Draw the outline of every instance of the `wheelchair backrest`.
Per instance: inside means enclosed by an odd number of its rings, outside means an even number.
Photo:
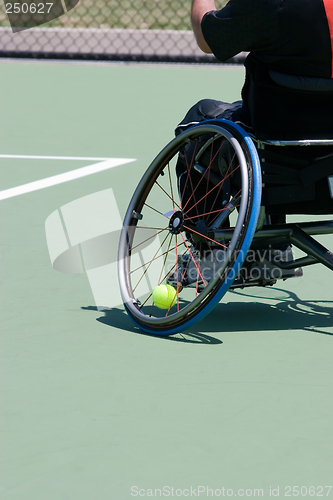
[[[311,78],[288,75],[268,69],[264,66],[248,61],[246,65],[247,71],[245,86],[246,103],[251,119],[251,125],[256,137],[263,140],[278,138],[282,140],[296,140],[304,138],[311,139],[333,139],[333,80],[324,78]]]

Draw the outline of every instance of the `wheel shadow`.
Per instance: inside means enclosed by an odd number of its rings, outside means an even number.
[[[115,308],[113,309],[100,311],[104,315],[95,320],[108,326],[140,335],[150,337],[157,339],[178,342],[197,344],[215,345],[224,343],[219,339],[203,333],[199,328],[195,328],[185,332],[184,333],[180,332],[177,334],[166,336],[149,334],[142,331],[132,323],[125,310]],[[81,307],[81,309],[89,311],[97,311],[97,307],[92,306]]]
[[[104,315],[96,319],[101,323],[122,330],[137,334],[169,341],[211,345],[222,344],[221,340],[211,335],[213,333],[253,332],[264,331],[284,331],[301,330],[328,335],[333,335],[333,301],[323,300],[302,300],[295,293],[282,289],[275,288],[273,292],[278,292],[285,296],[282,300],[271,298],[269,293],[265,296],[245,294],[247,298],[253,297],[253,301],[249,302],[244,300],[220,303],[215,307],[213,311],[200,322],[194,325],[190,329],[175,335],[165,336],[146,334],[134,325],[123,309],[113,309],[100,311]],[[233,297],[242,296],[242,292],[229,292]],[[97,311],[97,307],[89,306],[81,309]]]

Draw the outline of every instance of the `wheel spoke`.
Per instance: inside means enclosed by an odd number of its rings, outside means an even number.
[[[157,286],[161,284],[161,279],[163,271],[164,268],[165,270],[165,266],[169,251],[170,251],[170,247],[172,242],[172,238],[173,236],[174,235],[170,234],[170,240],[168,244],[168,248],[166,252],[165,253],[164,261],[163,262],[161,271],[157,284]]]
[[[213,158],[212,157],[213,152],[213,148],[215,137],[214,137],[212,141],[210,153],[210,157],[209,168],[208,176],[206,186],[206,193],[208,190],[209,180],[210,178],[211,168],[210,168],[212,163],[220,151],[222,147],[225,142],[225,140],[224,138],[221,142],[221,144],[218,149]],[[207,196],[204,203],[204,211],[206,211],[206,207],[208,198]],[[221,185],[217,195],[217,197],[222,187],[222,185]],[[214,206],[214,202],[212,206]]]
[[[169,271],[165,275],[161,280],[160,283],[162,283],[173,270],[173,268],[174,270],[176,266],[176,262]],[[142,308],[148,301],[152,296],[153,292],[154,291],[152,291],[145,300],[142,304]]]
[[[171,195],[171,199],[174,200],[173,190],[172,183],[170,168],[170,163],[168,163],[168,172],[170,187]],[[173,209],[175,213],[175,203],[173,200]],[[177,204],[179,210],[180,210],[180,206]]]
[[[186,207],[190,201],[194,196],[196,191],[200,185],[202,181],[205,177],[206,176],[202,175],[194,190],[193,189],[193,185],[191,186],[192,188],[192,193],[185,205],[182,209],[184,211]],[[222,143],[218,150],[210,161],[208,166],[206,169],[206,174],[208,171],[208,176],[210,173],[212,163],[216,157],[222,146]],[[194,208],[197,204],[197,203],[191,207],[192,208]],[[206,189],[208,189],[208,182],[207,180],[207,185]],[[213,143],[215,141],[212,141],[212,145]],[[207,196],[207,191],[205,196]],[[211,149],[211,153],[212,155],[212,151]],[[204,198],[203,196],[202,200]]]
[[[141,269],[147,265],[147,264],[152,263],[155,259],[155,261],[160,258],[167,254],[167,250],[160,255],[154,258],[149,261],[146,262],[140,266],[135,269],[130,271],[130,275],[131,274]],[[170,249],[170,252],[174,250],[177,247],[172,247],[174,248]]]
[[[156,181],[156,183],[155,183],[167,196],[172,202],[173,204],[173,206],[174,208],[176,203],[172,196],[170,196],[162,186]],[[177,205],[177,206],[180,211],[180,208],[178,204]]]
[[[227,207],[224,208],[201,214],[198,217],[197,215],[189,217],[187,215],[186,220],[191,220],[195,218],[211,215],[217,213],[219,214],[224,211],[229,210],[229,208],[225,208]],[[239,205],[235,205],[236,208]]]
[[[171,217],[167,216],[158,210],[151,206],[146,203],[144,205],[156,212],[164,217],[168,218],[169,220],[170,218]]]
[[[200,233],[194,230],[193,229],[186,226],[182,226],[190,232],[193,232],[199,235],[199,236],[203,236],[205,239],[217,244],[218,245],[223,247],[224,248],[228,248],[228,247],[215,240],[212,239],[207,236],[204,236]]]
[[[197,149],[197,144],[196,142],[192,157],[191,163],[189,165],[186,153],[185,154],[185,160],[187,171],[187,176],[184,188],[182,197],[181,202],[182,211],[184,211],[183,202],[183,197],[185,193],[185,191],[187,184],[188,179],[190,182],[192,194],[191,196],[193,196],[194,189],[191,175],[191,166],[193,165],[193,161],[195,157],[196,147]],[[196,210],[197,214],[199,213],[197,208]],[[187,200],[187,203],[184,205],[186,206],[188,202]]]
[[[233,163],[236,156],[236,153],[234,152],[231,162],[230,162],[227,170],[224,176],[224,179],[226,179],[235,171],[233,171],[229,173],[231,167]],[[221,184],[216,195],[213,203],[212,206],[214,206],[217,200],[222,188],[222,184]]]
[[[131,247],[131,251],[132,251],[148,241],[154,238],[156,238],[157,235],[168,229],[168,225],[166,228],[162,229],[155,234],[151,236],[143,241],[137,244],[133,247]],[[146,229],[148,228],[144,227],[139,226],[139,229]],[[150,228],[148,229],[154,230],[157,228]]]
[[[176,235],[176,259],[177,277],[177,286],[176,290],[177,296],[177,312],[179,312],[179,287],[178,270],[178,247],[177,236],[179,235]]]
[[[156,256],[161,249],[163,245],[167,238],[168,238],[169,234],[165,237],[165,238],[152,259],[149,263],[141,277],[134,288],[133,287],[133,292],[134,292],[145,275],[150,267],[152,263],[155,259]]]
[[[191,251],[188,245],[187,244],[185,239],[181,233],[180,233],[188,250],[193,262],[197,269],[198,273],[199,273],[202,280],[206,287],[206,282],[201,274],[199,267],[195,261],[195,260]]]
[[[215,189],[220,185],[224,183],[227,177],[232,174],[229,174],[228,176],[224,178],[216,185],[207,193],[198,201],[197,201],[195,205],[194,205],[190,208],[192,209],[197,205],[207,196]],[[186,213],[188,212],[184,212],[184,206],[183,211],[184,215],[188,214]],[[240,166],[236,167],[239,168],[239,167]]]

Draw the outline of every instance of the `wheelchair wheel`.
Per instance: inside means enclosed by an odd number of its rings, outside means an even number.
[[[153,161],[142,178],[133,196],[126,213],[120,238],[118,258],[118,272],[120,289],[125,308],[133,322],[142,330],[150,334],[165,335],[181,332],[206,316],[220,300],[235,280],[244,261],[255,231],[259,214],[261,197],[261,171],[258,156],[252,140],[242,128],[227,120],[210,120],[191,127],[170,142]],[[165,283],[168,277],[173,274],[186,259],[196,265],[198,278],[187,287],[177,278],[175,304],[167,310],[158,308],[153,302],[152,293],[156,286]],[[204,279],[200,271],[200,257],[204,251],[214,258],[214,252],[221,251],[223,258],[214,262],[214,275],[209,281]],[[185,170],[179,175],[179,160],[181,156]]]

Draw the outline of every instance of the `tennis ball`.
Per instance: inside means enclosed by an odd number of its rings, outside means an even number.
[[[165,284],[161,284],[154,289],[152,296],[154,303],[158,308],[163,309],[168,309],[173,306],[176,302],[177,297],[175,289],[171,285]]]

